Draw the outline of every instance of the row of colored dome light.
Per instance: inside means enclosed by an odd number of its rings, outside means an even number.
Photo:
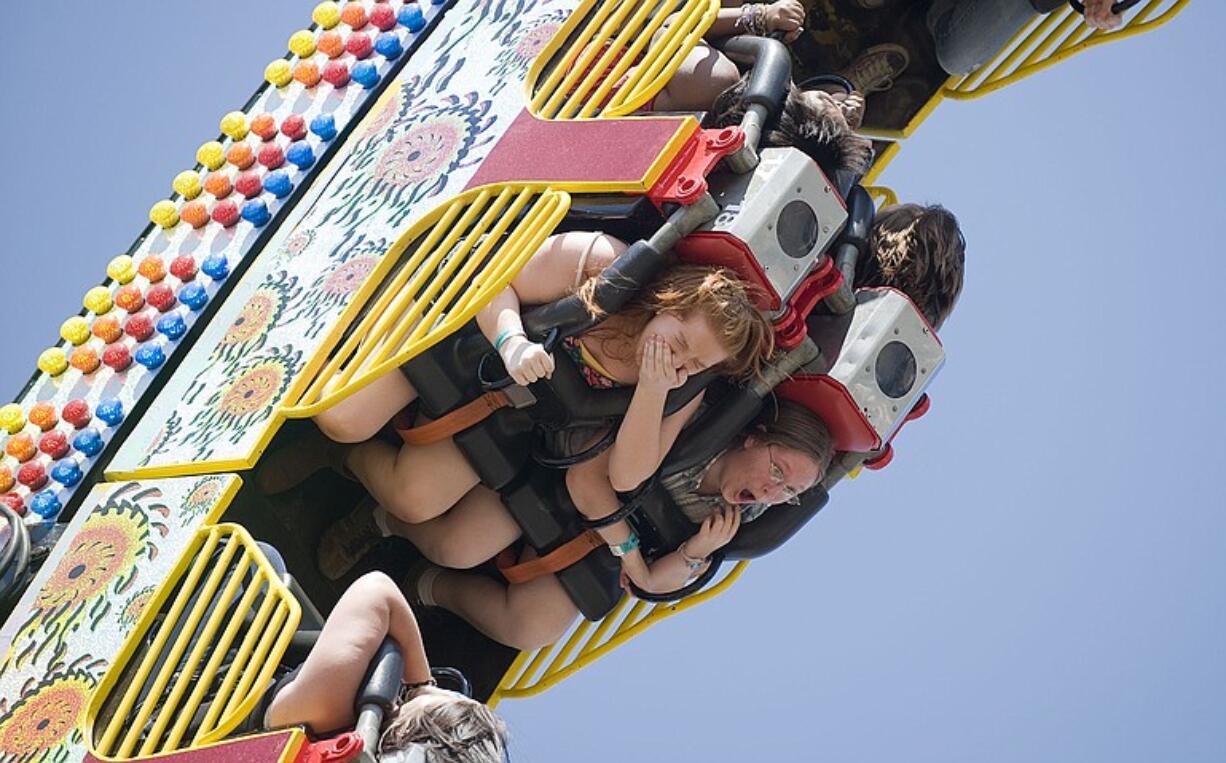
[[[82,480],[89,461],[104,449],[106,440],[102,432],[91,424],[95,415],[108,428],[119,427],[125,416],[122,403],[116,398],[102,401],[92,413],[87,403],[80,399],[67,402],[58,412],[53,404],[45,401],[33,405],[27,417],[20,405],[12,404],[0,407],[0,429],[9,434],[3,445],[4,454],[14,459],[20,465],[15,472],[7,461],[0,461],[0,501],[21,516],[27,512],[24,498],[13,490],[20,483],[32,493],[28,509],[43,518],[54,518],[63,507],[55,489],[45,489],[51,479],[64,487],[73,487]]]
[[[114,259],[107,268],[108,278],[120,285],[113,291],[105,285],[90,289],[82,303],[95,317],[73,316],[61,326],[61,337],[73,347],[70,352],[57,345],[40,354],[38,368],[53,377],[73,366],[87,376],[104,364],[119,373],[135,362],[153,371],[166,361],[166,342],[180,339],[189,328],[183,312],[174,308],[180,303],[194,312],[204,308],[210,292],[196,278],[197,270],[218,282],[229,274],[230,263],[224,254],[212,254],[198,264],[190,254],[175,257],[168,272],[180,282],[178,290],[163,281],[168,270],[160,257],[146,256],[138,265],[127,254]],[[151,220],[167,229],[181,221],[199,229],[211,219],[228,227],[242,217],[258,227],[272,218],[265,202],[257,197],[265,190],[278,199],[290,195],[295,184],[289,172],[277,169],[288,162],[304,173],[317,161],[302,115],[290,114],[278,126],[272,114],[260,114],[249,121],[243,112],[231,112],[221,121],[221,132],[231,141],[228,147],[216,140],[203,144],[196,157],[201,167],[178,174],[171,187],[186,202],[181,210],[170,198],[157,203],[151,211]],[[277,59],[265,71],[267,81],[280,88],[296,81],[310,88],[324,80],[339,89],[352,80],[370,90],[381,80],[376,64],[366,60],[374,52],[390,60],[403,54],[402,42],[391,30],[399,23],[414,34],[426,26],[426,18],[416,2],[407,2],[395,13],[384,0],[377,0],[369,13],[361,2],[322,2],[312,12],[312,20],[325,31],[316,38],[312,30],[301,30],[290,37],[290,52],[304,60],[318,52],[328,59],[321,71],[314,61]],[[88,426],[92,418],[85,400],[72,400],[57,414],[51,402],[35,403],[27,417],[17,403],[0,408],[0,429],[10,433],[3,450],[20,465],[15,471],[0,457],[0,501],[24,514],[23,497],[12,490],[18,483],[31,491],[30,511],[51,519],[63,508],[55,490],[45,489],[49,478],[67,488],[83,479],[83,467],[104,448],[106,440],[100,431]],[[119,426],[124,416],[122,402],[113,397],[98,404],[95,415],[109,427]],[[338,133],[334,116],[320,113],[308,128],[321,141],[330,141]],[[250,132],[265,141],[257,151],[245,140]],[[61,420],[79,431],[72,438],[56,427]],[[203,190],[216,200],[211,210],[198,198]],[[370,25],[382,32],[374,40],[359,31]],[[332,29],[343,22],[353,30],[347,37]],[[337,59],[347,53],[356,60],[352,69]],[[228,198],[234,191],[245,198],[241,208]],[[115,306],[129,314],[124,321],[110,312]],[[229,163],[240,173],[233,178],[222,168]],[[276,142],[279,133],[290,141],[284,148]],[[135,281],[138,275],[149,284],[144,290]],[[102,353],[92,338],[101,339]],[[135,353],[123,337],[132,339]],[[449,0],[430,0],[436,6]],[[257,161],[266,171],[261,178]]]
[[[281,199],[290,194],[294,186],[289,174],[275,171],[287,161],[304,171],[317,160],[306,138],[305,123],[300,115],[291,115],[284,120],[279,131],[293,142],[285,149],[273,142],[278,134],[273,115],[260,114],[248,122],[246,114],[237,110],[224,116],[219,128],[232,142],[228,149],[216,140],[203,145],[197,153],[197,162],[213,174],[201,180],[197,169],[180,173],[172,184],[173,191],[188,202],[180,209],[173,199],[159,200],[150,210],[150,221],[168,230],[182,221],[198,229],[212,220],[228,228],[243,219],[258,227],[270,222],[272,215],[266,202],[255,197],[264,189]],[[404,53],[400,37],[392,31],[399,23],[415,34],[426,26],[425,16],[417,2],[405,3],[398,12],[381,0],[368,13],[364,4],[355,0],[342,6],[335,2],[321,2],[312,12],[312,19],[323,31],[317,38],[311,29],[300,30],[292,35],[287,46],[299,60],[292,65],[285,57],[274,61],[266,68],[265,79],[275,87],[284,87],[296,80],[310,89],[323,80],[338,88],[346,86],[351,79],[370,90],[381,80],[377,65],[365,60],[373,51],[390,60]],[[245,171],[257,161],[270,171],[261,183],[255,175],[239,175],[231,184],[215,173],[226,161]],[[312,120],[310,130],[323,141],[330,141],[338,133],[334,116],[323,113]],[[232,201],[220,201],[211,209],[195,198],[203,188],[220,200],[235,189],[248,199],[240,206]],[[358,60],[351,70],[343,61],[329,60],[321,70],[312,58],[318,52],[331,60],[348,53]],[[252,132],[267,142],[257,153],[243,140]],[[374,42],[361,30],[370,24],[382,31]],[[353,29],[346,38],[333,29],[342,22]],[[448,0],[432,0],[438,6]]]
[[[162,343],[148,342],[156,332],[171,341],[180,339],[188,329],[184,314],[172,310],[181,303],[193,312],[203,309],[210,299],[205,285],[196,279],[199,271],[214,281],[223,280],[229,273],[229,260],[223,253],[208,255],[198,266],[194,257],[186,253],[173,259],[168,270],[161,257],[149,254],[137,265],[131,256],[122,255],[112,260],[107,269],[108,278],[121,285],[112,292],[108,286],[98,286],[87,291],[82,304],[93,316],[92,322],[83,316],[72,316],[61,325],[60,338],[73,347],[70,353],[59,345],[44,351],[38,359],[39,370],[53,376],[61,374],[70,366],[86,374],[92,373],[102,363],[116,371],[125,370],[133,360],[149,369],[155,369],[164,363],[166,357]],[[125,334],[141,345],[133,354],[127,345],[120,342]],[[94,336],[105,345],[101,355],[89,341]],[[168,273],[180,282],[177,290],[169,283],[163,282]],[[128,314],[123,320],[110,312],[116,307]],[[139,274],[147,284],[146,289],[134,281]]]
[[[171,198],[158,201],[149,212],[151,221],[166,229],[173,229],[181,220],[198,229],[212,220],[225,227],[233,226],[241,217],[258,228],[270,221],[272,214],[266,201],[258,197],[266,191],[279,200],[287,197],[295,186],[294,176],[281,168],[287,163],[304,172],[314,165],[317,159],[315,149],[307,138],[307,126],[302,115],[292,114],[284,118],[279,125],[272,114],[260,114],[249,121],[243,112],[232,112],[224,117],[221,124],[222,132],[233,140],[228,147],[217,141],[209,141],[199,148],[195,159],[209,173],[202,178],[200,170],[187,170],[176,176],[172,183],[172,190],[186,202],[181,209]],[[312,119],[310,130],[321,141],[330,141],[337,133],[335,118],[328,113]],[[246,139],[250,133],[263,141],[258,150]],[[234,191],[245,198],[241,205],[228,198]],[[200,197],[204,192],[216,201],[211,207]],[[283,147],[279,141],[279,136],[290,141]],[[261,167],[266,173],[262,178],[259,173]]]

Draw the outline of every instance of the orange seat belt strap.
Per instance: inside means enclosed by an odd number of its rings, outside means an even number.
[[[404,409],[394,417],[393,425],[407,445],[423,445],[441,441],[482,421],[498,410],[512,405],[511,401],[503,390],[495,390],[486,393],[430,422],[417,426],[412,426]]]
[[[514,559],[508,559],[505,553],[499,555],[497,562],[500,571],[509,584],[517,584],[527,582],[547,574],[553,574],[574,564],[587,556],[590,552],[607,544],[595,530],[588,529],[550,552],[540,557],[516,564],[511,563]]]

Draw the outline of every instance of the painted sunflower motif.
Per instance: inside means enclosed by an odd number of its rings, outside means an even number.
[[[474,167],[482,161],[494,141],[489,131],[496,119],[489,114],[491,103],[474,93],[430,98],[402,98],[390,127],[355,146],[329,200],[329,204],[318,220],[310,220],[316,228],[330,222],[347,230],[356,230],[362,221],[377,216],[384,225],[393,229],[399,228],[410,215],[422,213],[421,202],[441,194],[451,185],[462,185],[470,174],[463,171]]]
[[[298,276],[292,276],[286,271],[280,271],[269,276],[245,303],[214,349],[209,362],[233,363],[241,357],[260,350],[265,345],[269,331],[275,327],[289,303],[300,296],[304,290],[298,285]]]
[[[315,238],[316,234],[314,230],[307,228],[299,228],[290,236],[286,240],[283,248],[285,253],[292,257],[300,255],[308,249]]]
[[[185,429],[187,433],[179,446],[191,450],[190,457],[197,460],[207,459],[212,453],[217,442],[223,440],[236,444],[241,440],[247,430],[268,420],[283,397],[291,382],[302,366],[302,351],[288,346],[278,348],[266,349],[228,374],[232,382],[214,391],[202,404]]]
[[[182,429],[182,418],[178,411],[171,411],[164,423],[150,441],[146,449],[145,454],[141,461],[141,465],[147,465],[153,457],[169,450],[172,443]]]
[[[203,515],[215,506],[225,487],[226,478],[218,476],[208,476],[197,482],[184,500],[180,509],[180,526],[185,527],[191,523],[198,517]]]
[[[156,585],[149,585],[139,590],[131,596],[127,600],[119,611],[118,618],[120,625],[127,629],[133,628],[151,601],[156,590]]]
[[[523,81],[531,64],[542,52],[561,27],[567,15],[567,11],[556,9],[539,15],[521,16],[507,24],[500,32],[495,48],[499,51],[486,75],[487,79],[495,83],[490,95],[495,95],[508,84],[519,86]]]
[[[346,297],[358,289],[377,264],[378,260],[373,257],[361,257],[346,262],[331,272],[326,278],[322,287],[323,292],[329,296]]]
[[[29,617],[19,628],[11,646],[14,665],[19,668],[28,660],[37,658],[50,648],[54,655],[65,646],[65,640],[85,622],[92,632],[110,610],[114,599],[127,591],[137,577],[139,560],[156,558],[157,548],[151,541],[151,528],[164,537],[168,531],[164,524],[152,518],[152,512],[167,517],[169,510],[155,501],[162,496],[158,489],[139,490],[139,483],[130,483],[113,492],[86,520],[33,603]]]
[[[82,669],[72,669],[66,672],[46,678],[40,683],[25,690],[22,696],[0,718],[0,760],[16,763],[39,762],[60,763],[68,758],[71,746],[81,744],[83,740],[80,723],[98,679]]]

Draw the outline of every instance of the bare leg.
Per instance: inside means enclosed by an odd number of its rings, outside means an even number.
[[[433,584],[433,598],[440,605],[461,616],[488,637],[517,649],[534,649],[552,643],[562,636],[579,612],[555,576],[549,575],[521,584],[509,586],[484,576],[471,573],[443,570]]]
[[[700,42],[682,63],[676,73],[654,99],[652,109],[656,111],[693,111],[709,109],[718,95],[741,79],[737,66],[722,54],[704,42]]]
[[[505,508],[498,493],[479,484],[470,490],[455,506],[436,518],[417,524],[408,524],[388,514],[387,526],[392,533],[408,539],[430,560],[445,567],[467,569],[487,561],[520,537],[521,529]]]
[[[417,397],[417,392],[403,374],[395,370],[383,375],[367,386],[314,417],[317,426],[333,441],[348,443],[362,442],[374,436],[393,416]]]
[[[452,507],[479,482],[478,476],[451,438],[424,446],[396,446],[377,440],[369,440],[351,448],[345,459],[345,466],[353,473],[388,512],[404,522],[417,523],[432,519]]]

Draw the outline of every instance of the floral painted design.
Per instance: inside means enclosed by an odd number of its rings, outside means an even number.
[[[8,698],[0,701],[0,760],[16,763],[61,763],[69,758],[70,746],[80,746],[83,741],[81,724],[93,690],[99,680],[95,674],[105,664],[87,655],[77,660],[75,667],[63,668],[36,683],[32,680],[22,689],[21,696],[8,708]]]
[[[140,560],[157,558],[157,546],[152,542],[151,529],[165,537],[169,530],[162,522],[151,517],[154,513],[164,520],[169,514],[168,507],[157,501],[163,493],[155,488],[141,490],[136,483],[130,483],[113,492],[101,507],[92,513],[71,541],[71,545],[34,601],[30,615],[18,630],[12,645],[13,666],[20,667],[28,660],[36,659],[48,649],[54,653],[62,647],[67,636],[88,621],[92,631],[110,610],[111,596],[125,593],[135,578]]]

